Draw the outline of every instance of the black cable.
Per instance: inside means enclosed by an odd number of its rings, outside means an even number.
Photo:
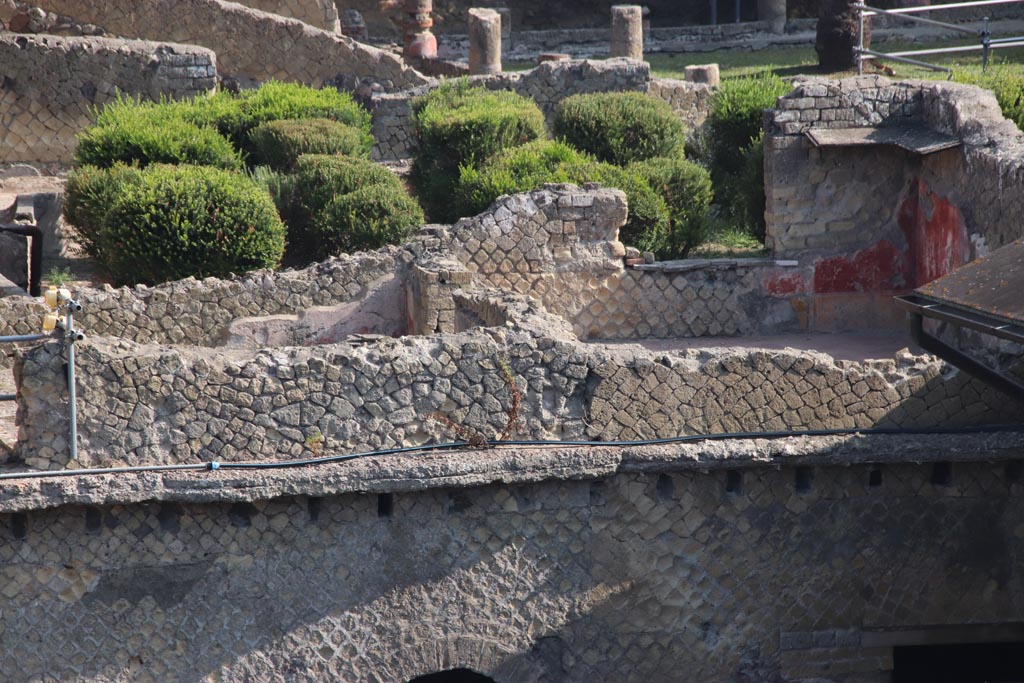
[[[828,436],[879,435],[925,435],[1024,432],[1024,425],[990,425],[984,426],[922,428],[856,428],[753,432],[734,432],[686,435],[671,437],[623,441],[553,440],[488,440],[484,445],[488,447],[511,446],[616,447],[632,447],[709,441],[793,438]],[[478,444],[463,441],[400,447],[303,459],[263,462],[212,462],[191,464],[138,466],[15,473],[0,473],[0,480],[66,477],[87,475],[177,471],[257,470],[296,468],[341,462],[369,457],[457,449],[469,447],[480,448]]]

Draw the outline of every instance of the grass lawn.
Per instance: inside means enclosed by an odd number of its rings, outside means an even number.
[[[686,65],[719,63],[722,79],[742,77],[770,71],[784,77],[800,75],[826,75],[837,77],[855,75],[855,70],[829,73],[819,71],[813,45],[802,47],[778,47],[761,50],[718,50],[707,52],[679,53],[654,53],[644,56],[651,66],[652,76],[682,79]],[[915,58],[947,66],[957,66],[980,69],[982,60],[981,51],[973,52],[923,56]],[[875,49],[881,52],[892,52],[974,44],[978,41],[957,41],[921,42],[889,41],[875,45]],[[895,70],[895,79],[947,79],[949,74],[911,65],[890,61],[885,64]],[[1024,47],[993,50],[991,64],[1003,64],[1024,70]],[[869,65],[865,65],[865,73],[879,72]]]

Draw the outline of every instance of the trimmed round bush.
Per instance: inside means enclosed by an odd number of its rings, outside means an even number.
[[[420,199],[432,219],[438,221],[453,221],[458,217],[451,202],[451,194],[458,181],[461,167],[475,168],[499,151],[545,137],[544,116],[532,100],[508,91],[490,91],[461,80],[447,83],[412,102],[418,146],[411,177]]]
[[[332,88],[316,89],[297,84],[271,81],[254,90],[247,90],[235,96],[237,108],[231,108],[213,103],[221,109],[217,122],[218,128],[243,150],[248,152],[249,132],[258,126],[269,121],[303,119],[329,119],[355,127],[368,134],[370,130],[370,115],[347,93],[342,93]]]
[[[368,241],[359,242],[365,235],[387,235],[386,240],[397,241],[406,235],[405,228],[424,223],[422,211],[412,199],[399,178],[386,168],[366,159],[328,155],[303,155],[298,158],[293,173],[281,181],[279,207],[288,227],[289,261],[296,263],[319,260],[351,248],[374,249],[382,244]],[[370,188],[378,188],[383,195],[389,196],[394,200],[386,205],[377,200],[377,195],[364,195],[370,206],[363,210],[354,210],[351,201],[333,209],[335,217],[329,220],[322,217],[330,205],[340,198]],[[361,215],[374,223],[366,227],[352,226],[352,220],[358,220]],[[390,222],[383,216],[387,209],[394,213],[394,219]],[[352,210],[353,219],[343,218],[344,212]],[[353,232],[354,237],[342,236],[345,231]]]
[[[561,142],[537,141],[526,145],[507,150],[496,155],[481,169],[464,168],[455,195],[455,203],[463,215],[474,215],[484,210],[499,196],[536,189],[547,183],[576,183],[597,182],[607,187],[618,188],[626,194],[629,207],[629,214],[626,225],[620,230],[620,240],[646,250],[660,251],[668,226],[668,208],[663,200],[638,173],[608,164],[601,163]]]
[[[108,106],[98,118],[98,123],[79,134],[75,159],[79,164],[108,168],[119,162],[143,167],[156,163],[205,165],[228,169],[237,169],[242,167],[241,157],[228,140],[212,128],[201,126],[181,118],[175,106],[136,102],[126,97]]]
[[[763,111],[774,106],[777,99],[788,92],[790,88],[784,80],[773,74],[764,74],[760,76],[726,80],[713,96],[711,110],[704,128],[702,157],[711,174],[714,187],[715,201],[721,208],[721,215],[737,226],[748,229],[755,235],[764,236],[764,193],[762,137],[763,133]]]
[[[611,92],[573,95],[562,101],[557,110],[554,122],[554,133],[556,137],[604,162],[622,166],[637,161],[680,153],[685,142],[685,126],[668,103],[637,92]]]
[[[112,279],[119,284],[156,283],[188,277],[221,277],[278,264],[283,253],[285,229],[268,194],[246,176],[212,168],[184,166],[153,166],[141,173],[136,181],[124,184],[104,220],[103,240],[108,250],[107,268]]]
[[[249,133],[250,163],[268,166],[277,170],[289,170],[300,156],[306,154],[329,154],[362,157],[368,157],[373,144],[372,136],[356,127],[328,119],[290,119],[263,123]]]
[[[110,168],[100,168],[93,166],[84,166],[70,172],[66,183],[63,210],[64,219],[74,227],[83,250],[103,268],[109,259],[109,249],[104,239],[103,228],[107,213],[117,197],[123,192],[126,186],[137,182],[142,172],[136,167],[117,163]]]
[[[629,167],[647,181],[651,188],[664,199],[668,207],[669,223],[660,255],[670,258],[685,258],[692,249],[699,245],[706,239],[708,230],[708,212],[713,196],[712,182],[708,171],[700,165],[681,157],[668,157],[639,162]]]
[[[370,185],[350,193],[337,196],[313,220],[313,231],[322,258],[340,253],[350,253],[361,250],[370,250],[404,241],[413,231],[425,222],[421,207],[407,194],[395,192],[393,188],[380,185]]]

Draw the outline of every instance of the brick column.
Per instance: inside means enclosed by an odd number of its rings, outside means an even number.
[[[403,11],[405,15],[403,57],[408,58],[435,59],[437,55],[437,43],[436,38],[430,30],[433,24],[431,15],[432,9],[432,0],[404,0]]]

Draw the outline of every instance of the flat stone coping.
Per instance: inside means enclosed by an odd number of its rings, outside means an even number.
[[[149,472],[9,480],[0,482],[0,513],[24,512],[70,505],[110,505],[158,502],[204,503],[244,502],[299,495],[317,497],[356,493],[396,493],[477,487],[498,484],[512,485],[554,480],[598,480],[622,473],[652,473],[808,465],[848,465],[1024,460],[1024,424],[1018,430],[990,433],[887,435],[883,434],[765,439],[741,439],[649,446],[517,447],[374,456],[338,463],[287,469]]]
[[[636,270],[655,272],[678,273],[702,270],[725,270],[760,267],[797,267],[800,263],[796,260],[785,260],[753,257],[752,258],[683,259],[632,265],[631,267]]]
[[[962,141],[956,136],[922,127],[862,127],[840,128],[811,128],[804,133],[817,147],[847,147],[881,145],[892,145],[920,155],[925,155],[960,146]]]
[[[872,332],[844,333],[795,333],[775,335],[758,335],[626,340],[587,340],[587,344],[600,345],[612,351],[632,345],[654,352],[671,352],[712,349],[782,350],[786,349],[824,353],[835,359],[861,362],[871,360],[889,360],[901,353],[919,355],[923,352],[915,346],[908,332],[883,330]]]

